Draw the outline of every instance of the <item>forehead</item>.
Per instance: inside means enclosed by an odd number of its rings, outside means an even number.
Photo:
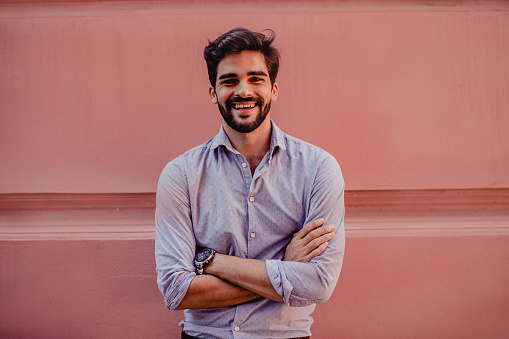
[[[241,52],[228,55],[220,61],[217,67],[217,77],[221,76],[221,74],[230,73],[236,74],[237,76],[241,76],[246,75],[250,72],[257,72],[261,71],[268,74],[268,70],[265,61],[265,59],[262,53],[258,51],[243,51]]]

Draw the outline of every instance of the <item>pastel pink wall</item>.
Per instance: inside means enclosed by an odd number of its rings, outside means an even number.
[[[169,160],[218,133],[221,117],[208,98],[206,70],[202,55],[204,44],[232,27],[274,28],[282,55],[279,99],[273,107],[273,118],[284,131],[329,150],[341,164],[347,185],[347,249],[342,275],[332,299],[314,312],[313,338],[509,338],[509,58],[509,8],[504,1],[458,1],[374,1],[234,2],[217,0],[149,2],[121,1],[57,2],[56,1],[0,1],[0,338],[178,338],[181,313],[166,311],[155,282],[153,204],[158,175]]]
[[[339,284],[331,299],[326,303],[318,306],[313,315],[315,322],[312,329],[314,339],[357,338],[476,338],[506,338],[509,332],[508,313],[509,303],[507,258],[509,254],[506,238],[474,237],[429,237],[349,238],[347,255]],[[152,258],[153,240],[111,241],[42,241],[0,242],[1,285],[0,324],[0,338],[180,338],[178,322],[183,319],[183,313],[165,309],[155,283]],[[407,260],[401,260],[402,253],[406,253]]]
[[[509,36],[508,10],[505,5],[447,6],[355,4],[338,2],[232,3],[218,1],[214,3],[161,3],[148,5],[128,2],[108,3],[70,3],[63,5],[2,5],[0,13],[1,36],[0,79],[0,192],[153,192],[160,171],[167,161],[216,134],[220,123],[218,111],[207,96],[208,83],[202,52],[206,41],[235,26],[246,26],[255,29],[274,28],[278,34],[277,43],[282,51],[279,98],[273,109],[273,118],[287,132],[323,147],[335,155],[341,164],[349,189],[494,188],[509,187]]]

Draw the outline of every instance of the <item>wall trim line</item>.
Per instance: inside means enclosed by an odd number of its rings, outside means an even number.
[[[509,235],[509,188],[490,189],[381,190],[365,190],[345,191],[346,218],[346,234],[350,237],[413,236],[441,236],[484,235],[488,236]],[[101,240],[154,239],[154,227],[155,193],[14,193],[0,195],[0,241],[35,240]]]

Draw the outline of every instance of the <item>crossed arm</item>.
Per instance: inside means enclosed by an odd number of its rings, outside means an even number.
[[[216,253],[214,259],[205,267],[204,274],[196,276],[192,281],[184,297],[176,309],[207,308],[229,306],[245,302],[262,297],[281,302],[283,301],[282,297],[276,292],[269,279],[266,267],[265,261],[259,260],[242,258]],[[313,221],[294,234],[286,249],[284,261],[308,262],[325,251],[330,240],[335,236],[333,225],[319,227],[324,223],[324,219],[318,219]]]
[[[158,188],[156,214],[156,267],[158,274],[158,283],[168,309],[205,308],[220,307],[234,305],[263,297],[277,301],[281,301],[297,307],[326,301],[332,293],[340,273],[344,250],[344,204],[343,200],[344,184],[339,167],[333,158],[323,161],[316,174],[306,213],[307,225],[293,236],[286,248],[283,260],[271,260],[261,261],[217,254],[205,268],[205,274],[197,276],[192,273],[193,268],[192,257],[196,245],[192,219],[189,194],[186,176],[178,161],[170,163],[162,174]],[[316,228],[324,222],[320,217],[333,225]]]

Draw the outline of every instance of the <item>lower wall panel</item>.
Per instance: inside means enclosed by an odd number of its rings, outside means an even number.
[[[509,244],[509,236],[454,236],[450,237],[411,237],[349,238],[341,278],[332,299],[328,303],[318,306],[315,315],[314,332],[317,338],[509,338]]]
[[[496,236],[437,236],[347,237],[347,250],[341,277],[332,299],[317,308],[313,316],[315,320],[312,331],[315,338],[509,338],[509,234]],[[0,241],[0,338],[11,338],[178,338],[180,334],[179,322],[183,317],[183,312],[166,310],[156,285],[155,266],[153,255],[153,239],[137,240],[74,240]]]
[[[178,323],[183,316],[182,312],[169,312],[165,307],[160,293],[157,288],[153,255],[153,240],[103,240],[67,241],[12,241],[0,242],[0,265],[1,269],[0,284],[0,338],[168,338],[169,333],[177,335]]]

